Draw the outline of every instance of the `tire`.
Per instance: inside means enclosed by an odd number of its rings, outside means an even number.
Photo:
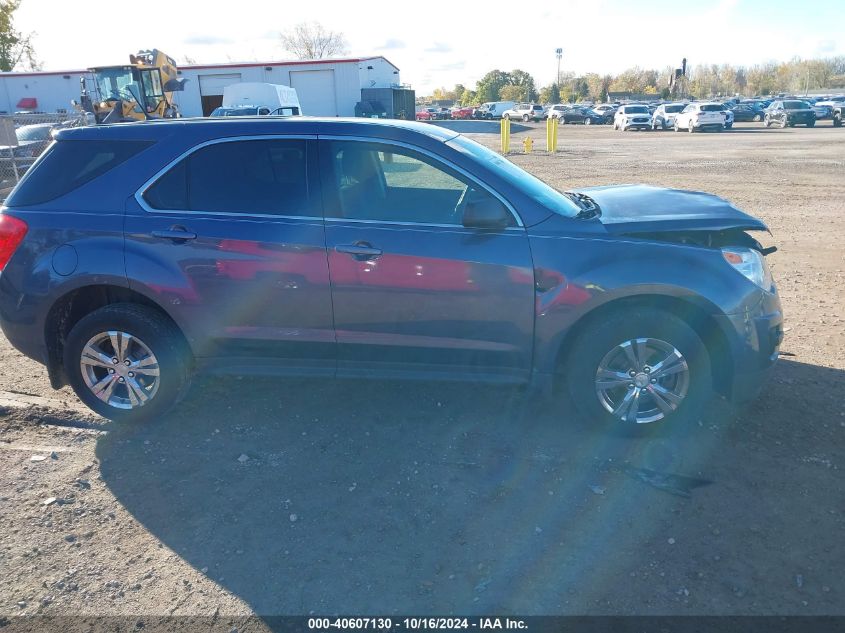
[[[508,113],[504,113],[502,116],[502,118],[508,120],[510,119],[510,115]]]
[[[732,123],[730,124],[725,124],[724,128],[725,130],[729,130],[732,129],[733,124]]]
[[[693,123],[691,119],[690,120],[688,123],[688,132],[691,134],[695,132],[695,128]]]
[[[810,128],[815,126],[815,121],[810,121],[807,123],[807,127]]]
[[[592,121],[591,118],[587,117],[584,121],[584,125],[592,125]]]
[[[766,128],[769,128],[771,125],[771,120],[767,115],[764,120],[764,124]]]
[[[522,119],[524,122],[528,122],[530,118],[529,115],[523,115]]]
[[[842,125],[842,115],[836,112],[833,116],[833,122],[832,120],[833,127],[841,127]]]
[[[763,117],[761,116],[762,115],[756,114],[753,119],[754,122],[759,122],[763,120]]]
[[[674,122],[674,130],[675,132],[679,132],[680,131],[680,127],[677,118]]]
[[[790,125],[788,121],[785,119],[780,122],[780,128],[783,129]]]
[[[569,395],[585,420],[599,422],[603,427],[629,430],[671,426],[673,430],[695,420],[713,394],[709,354],[699,336],[686,322],[666,311],[644,307],[634,307],[620,310],[587,325],[579,334],[566,357],[563,373]],[[661,359],[665,358],[668,366],[680,371],[652,376],[650,362],[656,368]],[[624,350],[627,345],[635,360],[639,360],[638,350],[645,350],[645,361],[641,366],[628,368],[630,358]],[[640,394],[634,393],[637,410],[622,407],[632,390],[640,389]],[[606,369],[604,384],[599,384],[599,370]],[[630,371],[636,371],[635,377],[630,376]]]
[[[151,308],[135,304],[123,303],[105,306],[82,318],[71,330],[66,339],[63,357],[64,368],[70,384],[80,399],[99,415],[118,422],[136,422],[153,419],[164,414],[178,402],[186,391],[190,381],[191,357],[187,343],[178,328],[161,313]],[[88,383],[107,384],[100,391],[109,391],[108,401],[96,395]],[[98,361],[90,354],[82,355],[86,348],[100,352],[103,361]],[[123,351],[115,349],[114,341],[126,345]],[[86,369],[81,368],[83,356],[94,361],[86,363]],[[111,354],[114,369],[104,362]],[[125,355],[125,361],[115,363],[114,359]],[[130,379],[137,388],[130,388]],[[128,340],[120,334],[131,335]]]

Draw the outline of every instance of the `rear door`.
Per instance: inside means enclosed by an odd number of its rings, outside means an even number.
[[[383,374],[414,374],[427,377],[445,373],[525,380],[531,367],[534,309],[533,265],[526,234],[515,215],[510,227],[494,231],[462,227],[462,209],[467,201],[497,197],[474,179],[432,155],[407,146],[362,139],[340,138],[321,138],[320,147],[327,239],[338,350],[338,374],[356,375],[373,371]]]
[[[126,219],[126,263],[128,276],[139,289],[169,308],[191,338],[198,357],[216,357],[225,363],[255,367],[254,358],[294,373],[333,373],[335,365],[335,349],[327,259],[317,172],[316,140],[305,137],[263,137],[227,138],[199,146],[158,174],[129,202]]]

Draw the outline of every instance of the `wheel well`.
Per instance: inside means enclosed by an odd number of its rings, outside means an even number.
[[[98,309],[111,304],[128,303],[143,305],[156,310],[172,322],[171,317],[154,302],[145,296],[128,288],[110,285],[95,285],[81,287],[64,295],[55,302],[48,313],[45,323],[45,336],[49,357],[48,370],[52,386],[57,389],[67,383],[62,364],[64,342],[69,332],[81,319]]]
[[[713,387],[720,394],[729,395],[733,378],[733,362],[727,338],[713,317],[700,307],[684,299],[663,295],[640,295],[635,297],[624,298],[611,301],[596,308],[582,317],[566,334],[561,344],[557,358],[556,367],[560,368],[565,365],[567,352],[584,329],[597,320],[601,319],[614,312],[635,307],[645,307],[663,310],[683,320],[696,332],[710,355],[710,361]]]

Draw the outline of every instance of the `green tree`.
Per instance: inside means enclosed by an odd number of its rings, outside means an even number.
[[[515,69],[509,73],[510,79],[509,83],[522,88],[524,96],[522,100],[531,101],[537,99],[537,94],[535,82],[532,76],[528,73],[519,69]]]
[[[497,69],[489,72],[482,77],[478,82],[476,88],[476,96],[479,103],[495,101],[499,100],[499,93],[502,87],[511,83],[510,73],[504,72]]]
[[[22,0],[0,0],[0,71],[9,72],[21,67],[26,70],[40,70],[40,65],[37,61],[32,43],[32,33],[24,34],[14,28],[14,13],[19,9]]]
[[[502,87],[499,92],[498,99],[504,101],[528,101],[527,91],[526,87],[512,84],[509,84]]]
[[[476,92],[465,88],[461,96],[460,101],[461,105],[466,106],[479,104],[476,94]]]
[[[560,102],[560,87],[555,83],[542,88],[539,93],[539,101],[543,104],[555,104]]]

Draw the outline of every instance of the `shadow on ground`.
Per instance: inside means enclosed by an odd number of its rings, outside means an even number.
[[[825,551],[837,551],[842,528],[841,510],[829,492],[837,489],[836,471],[822,464],[842,439],[839,412],[845,372],[785,361],[754,408],[738,413],[721,403],[686,433],[634,438],[600,432],[574,420],[566,405],[529,402],[520,391],[475,385],[221,379],[196,386],[180,411],[154,425],[111,432],[97,444],[102,477],[118,499],[157,539],[261,614],[517,613],[522,614],[585,613],[641,614],[843,612],[840,570]],[[625,464],[712,480],[687,499],[654,487],[623,469]],[[809,586],[795,597],[794,573],[804,573]],[[820,594],[809,609],[799,604],[811,590]],[[821,594],[823,583],[838,589]]]

